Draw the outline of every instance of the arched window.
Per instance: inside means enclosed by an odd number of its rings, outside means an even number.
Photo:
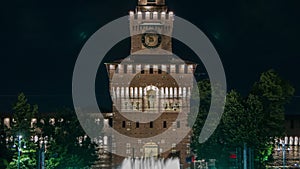
[[[128,98],[129,96],[129,87],[126,87],[125,92],[125,97]]]
[[[174,89],[174,97],[178,98],[176,97],[178,97],[177,88],[176,86]]]
[[[297,146],[299,145],[299,142],[298,137],[295,137],[294,141],[294,145]]]
[[[169,88],[167,86],[165,89],[165,97],[169,97]]]
[[[130,97],[132,98],[133,97],[133,93],[134,93],[133,87],[130,87]]]
[[[182,89],[183,88],[179,87],[179,97],[182,97]]]
[[[118,87],[116,89],[116,93],[118,99],[120,96],[120,88]]]
[[[186,92],[186,87],[183,87],[183,97],[186,97],[187,92],[186,94],[187,90]]]
[[[139,97],[141,98],[142,97],[143,89],[142,87],[139,87]]]
[[[124,87],[121,87],[121,96],[123,99],[124,95]]]
[[[164,97],[164,89],[165,88],[161,87],[160,92],[160,96],[163,97]]]
[[[106,136],[103,137],[104,143],[104,145],[107,145],[108,143],[108,137]]]
[[[137,98],[138,96],[138,88],[136,86],[134,89],[134,97]]]

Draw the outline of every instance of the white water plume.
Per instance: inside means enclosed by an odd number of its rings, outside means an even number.
[[[137,159],[127,158],[125,159],[120,167],[120,169],[180,169],[180,165],[179,160],[178,158],[168,159],[154,159],[153,157],[151,158],[135,158]]]

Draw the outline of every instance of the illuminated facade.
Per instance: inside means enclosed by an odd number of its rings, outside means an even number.
[[[110,92],[113,103],[113,113],[107,118],[105,126],[109,125],[118,132],[129,137],[138,138],[137,141],[123,140],[111,134],[110,141],[110,148],[112,153],[117,154],[112,156],[112,161],[113,165],[118,165],[126,157],[157,157],[161,158],[178,157],[183,168],[187,168],[186,158],[190,155],[190,133],[186,134],[185,132],[190,130],[187,123],[191,93],[193,86],[193,74],[197,65],[193,63],[181,60],[172,55],[172,37],[174,14],[168,10],[164,0],[139,0],[135,11],[130,11],[129,16],[131,39],[131,55],[121,61],[106,63],[107,70],[109,75],[110,85]],[[161,134],[167,131],[172,131],[168,137]],[[153,140],[146,139],[157,135],[160,138]]]
[[[291,167],[292,166],[296,167],[300,167],[300,120],[299,115],[285,115],[285,120],[286,136],[282,138],[278,139],[275,140],[275,146],[273,154],[274,162],[269,165],[279,168],[277,167],[282,166],[284,166],[283,165]]]

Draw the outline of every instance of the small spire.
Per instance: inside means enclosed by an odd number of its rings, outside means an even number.
[[[145,6],[146,5],[151,6],[155,6],[159,5],[160,6],[164,6],[165,4],[165,0],[138,0],[138,5],[141,6]]]
[[[160,12],[166,12],[167,10],[166,3],[165,5],[165,0],[138,0],[137,12],[138,11],[144,12],[148,11],[153,12],[153,11]]]

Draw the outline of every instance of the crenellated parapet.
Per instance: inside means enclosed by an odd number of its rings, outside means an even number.
[[[150,30],[153,30],[160,34],[165,34],[163,35],[171,36],[172,34],[174,17],[174,13],[172,11],[168,12],[156,12],[158,11],[150,12],[149,11],[143,12],[140,11],[136,12],[131,11],[129,12],[130,20],[130,27],[131,35],[135,35],[144,33]]]

